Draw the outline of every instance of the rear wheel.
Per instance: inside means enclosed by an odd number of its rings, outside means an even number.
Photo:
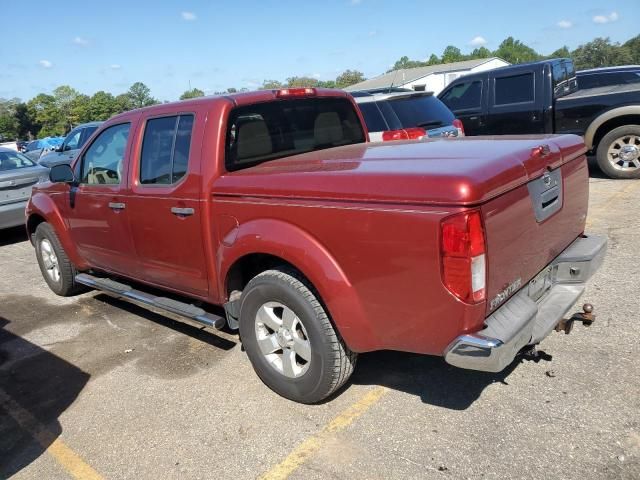
[[[44,279],[52,291],[58,295],[63,296],[72,296],[85,290],[85,288],[75,282],[76,271],[66,254],[53,228],[47,223],[41,223],[37,228],[35,234],[35,243],[36,255],[40,269]]]
[[[265,271],[252,279],[244,290],[241,301],[240,322],[241,339],[256,373],[267,386],[285,398],[302,403],[315,403],[329,396],[343,385],[353,372],[357,355],[348,349],[331,323],[326,312],[308,283],[298,272],[283,269]]]
[[[599,143],[597,150],[597,162],[603,172],[609,177],[623,179],[640,178],[640,125],[627,125],[616,128],[604,136]]]

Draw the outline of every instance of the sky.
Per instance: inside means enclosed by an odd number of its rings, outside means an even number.
[[[346,69],[357,69],[370,78],[385,72],[402,56],[423,60],[433,53],[440,55],[447,45],[455,45],[465,54],[482,44],[493,51],[505,37],[513,36],[545,55],[564,45],[572,49],[597,37],[610,37],[612,41],[623,42],[639,33],[640,0],[571,0],[555,1],[483,0],[429,1],[349,0],[299,1],[242,0],[230,1],[200,0],[109,0],[105,2],[67,0],[63,2],[0,0],[2,35],[0,41],[0,97],[27,100],[42,92],[49,93],[58,85],[70,85],[88,96],[102,89],[116,95],[125,91],[136,81],[141,81],[151,88],[152,95],[162,101],[176,99],[191,86],[210,94],[230,87],[255,89],[266,79],[282,80],[301,74],[329,81]]]

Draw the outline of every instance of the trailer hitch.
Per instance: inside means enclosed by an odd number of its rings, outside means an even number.
[[[571,333],[573,326],[574,321],[580,321],[584,326],[588,327],[592,325],[596,318],[595,314],[593,312],[593,304],[585,303],[582,308],[583,308],[583,312],[576,313],[567,319],[563,319],[555,326],[555,331],[559,332],[563,331],[567,335]]]

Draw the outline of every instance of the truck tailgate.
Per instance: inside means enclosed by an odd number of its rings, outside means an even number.
[[[588,169],[582,144],[577,137],[565,136],[544,141],[551,147],[549,152],[534,152],[531,158],[523,163],[530,178],[529,182],[489,201],[481,207],[484,219],[487,248],[487,314],[491,313],[522,287],[527,286],[531,295],[543,296],[546,286],[546,273],[542,270],[584,231],[588,204]],[[528,284],[535,277],[535,282]]]

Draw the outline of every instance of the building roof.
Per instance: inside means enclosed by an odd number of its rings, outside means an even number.
[[[344,89],[348,91],[363,90],[383,87],[391,85],[400,86],[414,81],[432,74],[468,70],[476,67],[495,59],[503,60],[497,57],[492,57],[488,58],[476,59],[445,64],[441,64],[405,69],[395,70],[350,86]]]

